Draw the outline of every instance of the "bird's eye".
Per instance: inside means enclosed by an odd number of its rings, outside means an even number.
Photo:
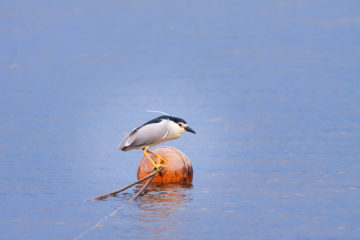
[[[178,124],[181,128],[183,126],[182,123],[178,123]]]

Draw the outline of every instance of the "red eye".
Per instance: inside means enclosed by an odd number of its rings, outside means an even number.
[[[181,128],[183,126],[182,123],[178,123],[178,124]]]

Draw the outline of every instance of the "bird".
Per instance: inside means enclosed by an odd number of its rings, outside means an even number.
[[[167,115],[163,115],[149,121],[138,127],[132,130],[121,142],[118,147],[119,150],[124,151],[128,151],[134,149],[142,149],[145,156],[151,162],[155,169],[159,169],[161,167],[166,167],[166,161],[159,155],[147,149],[163,142],[179,138],[184,132],[190,132],[196,135],[196,133],[193,129],[189,127],[187,123],[184,119]],[[149,153],[153,154],[156,157],[154,161],[152,159],[148,154]],[[157,160],[160,160],[160,164],[156,164]]]

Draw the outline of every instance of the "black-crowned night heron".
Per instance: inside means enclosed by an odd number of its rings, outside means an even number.
[[[196,132],[188,126],[187,122],[183,119],[166,115],[163,115],[149,121],[141,126],[134,129],[125,137],[119,145],[118,149],[123,151],[127,151],[133,149],[143,149],[144,154],[147,159],[149,159],[156,169],[166,165],[166,163],[162,157],[148,150],[148,148],[156,145],[166,141],[172,140],[178,138],[186,131],[190,132],[195,134]],[[157,157],[154,162],[149,156],[148,153],[152,154]],[[160,164],[155,164],[158,159],[160,160]]]

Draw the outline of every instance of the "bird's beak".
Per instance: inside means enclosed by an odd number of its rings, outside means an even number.
[[[190,127],[186,126],[184,129],[189,132],[196,134],[196,132],[192,129]]]

